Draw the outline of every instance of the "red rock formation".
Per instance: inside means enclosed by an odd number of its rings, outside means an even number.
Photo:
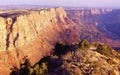
[[[45,9],[38,11],[27,11],[23,13],[19,12],[9,13],[7,15],[1,14],[4,16],[0,17],[0,66],[0,75],[8,75],[11,67],[14,66],[20,67],[19,66],[19,64],[22,63],[24,57],[27,56],[28,60],[29,58],[32,65],[33,64],[40,60],[44,55],[49,54],[50,51],[54,48],[54,44],[58,41],[62,41],[62,42],[71,44],[75,42],[75,39],[78,39],[78,34],[76,30],[74,30],[75,26],[75,24],[69,20],[69,19],[66,15],[66,13],[63,8],[57,8],[55,9],[53,8],[49,9]]]

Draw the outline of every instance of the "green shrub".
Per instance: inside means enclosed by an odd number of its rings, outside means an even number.
[[[88,48],[90,48],[90,43],[86,40],[81,40],[78,45],[79,45],[79,47],[83,49]]]
[[[97,49],[97,53],[98,52],[102,54],[107,56],[111,56],[112,54],[112,50],[109,46],[105,45],[98,45]]]
[[[37,64],[33,67],[28,69],[31,71],[30,72],[30,75],[48,75],[48,72],[47,63],[43,62],[41,65]]]
[[[48,75],[48,70],[47,63],[45,62],[40,63],[42,64],[37,64],[33,66],[35,67],[31,67],[30,64],[29,60],[26,59],[24,63],[20,65],[20,69],[19,69],[15,67],[11,69],[13,71],[9,74],[12,75]]]

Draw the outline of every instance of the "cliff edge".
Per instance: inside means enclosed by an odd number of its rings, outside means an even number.
[[[52,49],[53,49],[56,42],[59,41],[63,42],[64,43],[73,44],[78,38],[78,33],[76,29],[75,24],[67,17],[66,13],[63,8],[52,8],[50,9],[35,10],[17,11],[12,11],[8,13],[1,13],[0,16],[0,66],[0,75],[8,75],[10,71],[10,67],[11,68],[14,66],[19,67],[19,64],[23,62],[24,58],[26,57],[30,60],[31,64],[33,64],[40,60],[44,55],[49,54]]]

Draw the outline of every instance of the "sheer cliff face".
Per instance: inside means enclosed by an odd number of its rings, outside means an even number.
[[[0,65],[3,65],[4,67],[5,68],[0,67],[0,74],[5,73],[4,70],[9,68],[12,66],[19,66],[19,63],[21,63],[23,58],[26,56],[30,59],[31,63],[33,64],[40,60],[44,55],[49,54],[50,50],[54,48],[54,44],[58,41],[60,41],[64,43],[68,43],[71,44],[75,42],[78,38],[78,34],[74,23],[72,21],[71,22],[67,16],[65,11],[61,8],[55,8],[57,9],[52,8],[50,9],[41,10],[33,11],[26,11],[23,13],[19,12],[15,12],[7,13],[7,16],[6,13],[0,14],[1,15],[0,20],[0,55],[1,53]],[[3,64],[4,62],[4,66]]]

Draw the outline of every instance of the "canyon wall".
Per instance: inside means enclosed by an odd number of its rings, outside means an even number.
[[[47,54],[49,54],[52,49],[53,49],[56,42],[58,41],[69,44],[74,44],[78,39],[78,32],[74,23],[67,17],[66,13],[63,8],[52,8],[50,9],[33,10],[19,11],[12,11],[8,13],[1,13],[0,16],[0,55],[0,75],[8,75],[10,71],[10,68],[15,67],[19,67],[19,64],[23,62],[24,58],[27,57],[32,65],[38,61],[44,56]]]
[[[88,8],[90,9],[84,8],[80,8],[82,9],[70,10],[66,10],[67,12],[68,17],[79,26],[77,27],[79,31],[80,35],[80,39],[86,39],[90,41],[91,42],[98,42],[103,44],[104,43],[111,46],[115,49],[120,49],[119,46],[120,48],[120,40],[119,42],[120,37],[119,32],[120,34],[119,28],[120,26],[119,19],[120,21],[119,17],[120,19],[119,15],[120,11],[119,9],[104,9]]]
[[[99,16],[113,11],[113,9],[102,9],[92,8],[88,9],[86,8],[82,8],[78,10],[66,10],[69,17],[75,22],[79,24],[90,25],[98,25],[98,20]]]

